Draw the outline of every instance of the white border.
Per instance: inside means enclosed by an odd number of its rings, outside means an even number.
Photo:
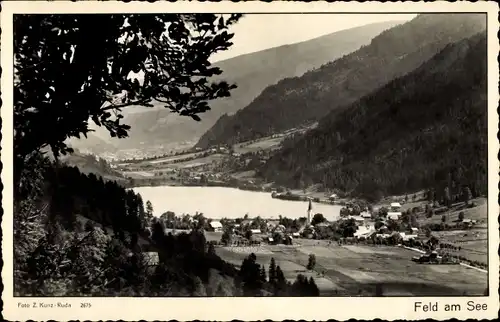
[[[187,2],[125,3],[112,1],[104,2],[84,1],[75,3],[67,1],[44,2],[40,1],[2,2],[1,23],[2,31],[1,51],[2,73],[1,84],[3,104],[1,110],[2,124],[1,160],[3,164],[1,179],[3,184],[2,201],[4,213],[2,224],[3,239],[2,246],[4,265],[2,273],[4,288],[2,299],[4,303],[2,315],[7,320],[114,320],[172,320],[235,320],[282,320],[287,319],[324,320],[371,319],[378,318],[390,320],[399,319],[421,319],[430,318],[441,320],[453,318],[464,319],[491,319],[498,316],[499,298],[498,293],[499,269],[498,247],[499,243],[498,222],[499,207],[498,202],[499,164],[498,159],[499,143],[497,139],[498,125],[497,105],[499,100],[498,89],[499,72],[497,58],[499,52],[498,31],[498,5],[493,2],[483,2],[385,3],[376,2],[354,3],[319,3],[276,2],[272,3],[254,2],[235,3],[231,2],[207,3]],[[325,12],[345,13],[349,12],[398,13],[429,12],[488,12],[488,61],[489,75],[488,79],[489,101],[488,129],[489,141],[489,194],[488,198],[489,220],[489,265],[490,296],[474,298],[447,297],[443,298],[423,298],[409,297],[387,298],[226,298],[185,298],[89,298],[42,299],[47,303],[68,302],[72,304],[72,309],[18,309],[18,302],[34,302],[38,299],[13,299],[12,270],[12,162],[13,135],[12,130],[13,105],[12,60],[12,13],[90,13],[125,12],[129,13],[192,12],[216,12],[221,13],[244,12],[262,13],[269,12]],[[488,311],[437,312],[417,313],[413,312],[413,303],[419,300],[423,302],[437,302],[441,305],[458,303],[465,307],[467,301],[472,300],[478,303],[487,303]],[[81,302],[92,303],[92,309],[80,309]]]

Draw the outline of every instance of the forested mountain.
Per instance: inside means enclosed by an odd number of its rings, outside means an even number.
[[[72,145],[80,149],[86,149],[93,153],[97,154],[109,151],[128,149],[140,149],[146,146],[161,144],[165,146],[187,141],[194,143],[213,125],[222,114],[232,114],[249,104],[267,86],[273,84],[286,77],[299,76],[308,71],[356,50],[369,43],[371,39],[383,31],[403,22],[401,21],[391,21],[372,24],[341,31],[303,42],[282,46],[244,55],[214,63],[214,66],[221,68],[222,74],[213,78],[235,84],[239,87],[233,90],[230,97],[218,99],[210,102],[211,110],[201,114],[201,123],[174,113],[159,104],[152,108],[132,108],[135,113],[128,113],[124,108],[125,116],[123,123],[132,125],[127,139],[118,139],[110,138],[107,132],[101,128],[97,128],[95,133],[88,134],[91,139],[71,140]]]
[[[486,32],[449,45],[416,70],[391,82],[377,91],[364,97],[340,112],[332,112],[321,121],[317,128],[307,133],[304,137],[288,140],[285,147],[264,166],[262,173],[267,179],[295,186],[306,185],[312,182],[322,182],[327,186],[372,199],[391,194],[399,194],[420,189],[434,189],[439,196],[447,186],[453,196],[460,193],[463,187],[468,186],[474,195],[485,193],[487,188],[487,63]]]
[[[269,86],[249,105],[232,116],[223,116],[200,140],[197,145],[202,148],[221,143],[230,144],[260,137],[292,128],[304,123],[317,120],[333,110],[345,107],[396,78],[404,75],[418,67],[450,43],[469,37],[485,29],[486,17],[482,14],[422,14],[408,22],[385,31],[373,39],[370,44],[354,52],[299,77],[283,79],[275,85]]]

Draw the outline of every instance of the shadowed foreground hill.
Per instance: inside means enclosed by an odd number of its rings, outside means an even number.
[[[318,69],[307,73],[300,77],[284,79],[277,84],[266,88],[252,103],[232,116],[223,116],[200,140],[197,145],[202,148],[217,144],[230,144],[265,136],[318,120],[333,110],[345,107],[394,79],[404,75],[418,67],[450,43],[469,37],[485,29],[485,14],[426,14],[418,16],[409,22],[392,28],[375,37],[369,45],[341,58]]]
[[[267,163],[261,173],[268,179],[297,186],[315,182],[322,182],[327,186],[375,199],[383,194],[398,194],[418,189],[433,187],[440,191],[447,185],[458,190],[463,186],[468,185],[474,194],[484,193],[487,180],[487,83],[486,36],[485,32],[448,46],[415,71],[390,83],[374,93],[364,97],[342,112],[333,112],[322,120],[316,129],[311,131],[302,138],[288,140],[283,150]]]
[[[222,69],[223,73],[213,79],[225,80],[229,83],[235,83],[238,87],[231,92],[231,96],[210,102],[211,110],[201,115],[201,123],[173,113],[159,104],[152,108],[133,108],[134,113],[125,114],[124,123],[132,126],[127,139],[113,139],[105,132],[98,128],[96,133],[89,135],[93,139],[87,144],[88,139],[72,140],[72,144],[77,148],[86,149],[94,153],[113,152],[117,149],[121,150],[161,144],[167,145],[178,142],[191,141],[196,142],[217,120],[223,114],[232,114],[249,104],[266,87],[277,82],[283,78],[299,76],[306,72],[354,51],[369,43],[373,37],[403,21],[387,21],[341,31],[303,42],[282,46],[239,56],[212,64]]]

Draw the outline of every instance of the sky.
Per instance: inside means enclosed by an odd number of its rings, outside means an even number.
[[[223,60],[237,56],[283,45],[295,43],[315,38],[338,31],[352,28],[372,23],[395,20],[409,20],[414,18],[417,14],[248,14],[243,17],[234,25],[230,27],[230,31],[235,34],[232,40],[233,46],[228,50],[214,54],[211,60],[213,62]]]

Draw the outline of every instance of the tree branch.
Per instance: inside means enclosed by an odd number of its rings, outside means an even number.
[[[118,105],[112,105],[102,108],[101,107],[101,111],[105,111],[110,110],[122,108],[134,105],[141,105],[151,100],[152,99],[141,99],[143,100],[133,101],[135,102],[130,102]]]

